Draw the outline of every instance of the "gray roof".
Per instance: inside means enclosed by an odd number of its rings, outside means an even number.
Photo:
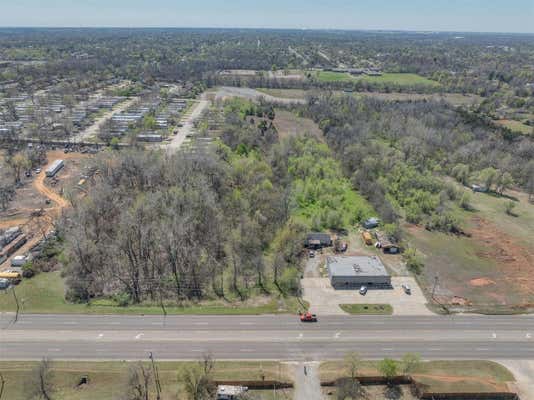
[[[383,264],[379,258],[375,256],[370,257],[366,256],[344,256],[336,257],[332,256],[327,258],[327,264],[330,276],[389,276]]]

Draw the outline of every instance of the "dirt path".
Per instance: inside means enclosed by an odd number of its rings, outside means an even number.
[[[253,101],[257,101],[261,98],[268,102],[280,104],[305,104],[307,100],[303,99],[296,99],[276,97],[263,93],[254,89],[241,87],[231,87],[225,86],[219,88],[216,93],[215,98],[218,99],[224,99],[234,97],[241,97]]]
[[[294,400],[323,400],[323,399],[318,372],[319,363],[315,362],[308,362],[304,363],[300,363],[295,366],[295,383]]]
[[[97,135],[100,128],[105,122],[111,118],[116,114],[124,111],[134,104],[137,98],[130,98],[107,112],[102,116],[96,119],[94,123],[83,131],[77,134],[74,139],[75,142],[83,142]]]

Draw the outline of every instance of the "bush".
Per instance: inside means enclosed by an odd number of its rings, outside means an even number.
[[[119,307],[127,307],[130,303],[131,299],[129,294],[127,293],[120,293],[113,296],[113,299]]]
[[[403,258],[405,262],[408,269],[413,273],[417,275],[419,275],[424,267],[424,263],[422,261],[416,254],[416,250],[414,249],[407,249],[403,255]]]
[[[300,291],[300,275],[297,269],[293,267],[286,269],[282,274],[279,283],[280,288],[285,294],[298,295]]]
[[[35,274],[35,271],[31,262],[28,262],[22,266],[22,277],[28,279],[32,278]]]

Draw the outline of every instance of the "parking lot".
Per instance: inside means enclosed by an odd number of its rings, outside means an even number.
[[[328,278],[310,277],[304,277],[301,282],[303,289],[303,299],[310,303],[310,311],[319,315],[341,315],[346,313],[339,306],[339,304],[390,304],[393,308],[393,315],[428,315],[432,314],[425,305],[427,301],[417,283],[413,277],[391,277],[393,289],[387,290],[369,290],[365,296],[360,295],[357,290],[336,290],[332,287]],[[406,294],[402,288],[402,284],[408,284],[411,289],[411,295]]]

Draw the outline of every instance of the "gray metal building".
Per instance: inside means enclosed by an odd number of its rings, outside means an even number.
[[[366,286],[370,289],[377,288],[391,288],[391,278],[381,260],[375,256],[370,257],[366,256],[331,256],[327,258],[327,267],[329,276],[332,286],[336,289],[356,289],[362,286]]]

